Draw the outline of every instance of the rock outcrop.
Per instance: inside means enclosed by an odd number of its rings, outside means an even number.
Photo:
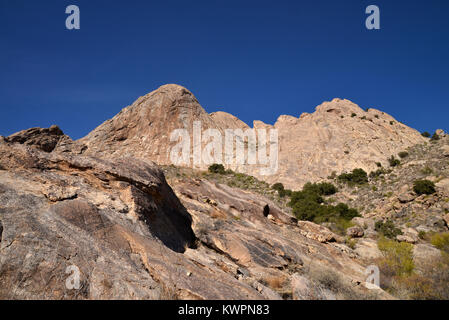
[[[306,297],[298,294],[298,275],[308,280],[309,292],[322,292],[317,298],[390,298],[384,291],[370,291],[363,287],[364,264],[342,244],[314,240],[312,236],[305,236],[294,218],[263,196],[188,176],[181,178],[171,177],[170,182],[175,191],[167,184],[163,172],[153,164],[133,158],[120,158],[106,160],[65,150],[42,151],[42,139],[33,140],[34,134],[28,140],[0,142],[0,299],[285,299]],[[329,274],[328,268],[339,282],[339,287],[327,288],[323,275]],[[79,272],[79,287],[66,286],[74,272]],[[329,239],[330,232],[325,230],[325,235],[316,239]],[[271,219],[263,215],[268,209]],[[315,232],[322,232],[318,225]],[[314,229],[308,226],[308,234]]]
[[[281,182],[288,188],[299,189],[305,182],[323,180],[334,171],[339,173],[361,167],[368,172],[377,169],[376,162],[386,164],[389,157],[408,147],[426,141],[418,132],[406,126],[385,113],[375,109],[364,110],[349,100],[334,99],[318,106],[313,114],[304,113],[299,117],[281,115],[273,126],[256,120],[252,126],[256,129],[277,129],[279,134],[279,169],[274,175],[268,176],[262,175],[258,165],[228,165],[232,169],[258,177],[270,183]],[[173,85],[165,85],[141,98],[123,110],[112,119],[107,121],[79,141],[87,147],[86,153],[103,157],[117,157],[131,154],[136,157],[154,161],[159,164],[171,164],[170,151],[179,141],[170,141],[170,134],[176,129],[187,129],[191,138],[191,148],[194,149],[193,132],[193,121],[200,121],[202,130],[217,129],[224,135],[224,129],[249,129],[247,125],[232,115],[222,112],[208,113],[204,110],[191,92],[181,86]],[[207,164],[196,165],[190,160],[190,165],[203,169],[207,168]]]

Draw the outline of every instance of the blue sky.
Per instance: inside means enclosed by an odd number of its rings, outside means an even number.
[[[211,0],[174,1],[38,0],[0,0],[0,135],[8,135],[20,130],[36,126],[45,127],[56,124],[74,139],[80,138],[141,96],[166,83],[177,83],[190,89],[208,112],[222,110],[233,114],[249,124],[255,119],[273,124],[280,114],[299,116],[302,112],[311,112],[322,102],[336,97],[350,99],[361,106],[378,108],[392,115],[402,122],[419,130],[432,132],[439,127],[449,132],[449,1],[377,0],[256,1],[240,0],[217,1]],[[81,13],[81,30],[70,31],[65,28],[65,7],[71,4],[79,5]],[[372,3],[380,7],[381,30],[370,31],[365,28],[365,8]]]

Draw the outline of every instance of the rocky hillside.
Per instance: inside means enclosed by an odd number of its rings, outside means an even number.
[[[309,222],[299,222],[269,199],[257,193],[227,186],[205,178],[180,174],[169,173],[172,188],[167,184],[163,172],[154,165],[131,158],[118,158],[112,161],[70,152],[61,147],[70,145],[68,138],[56,126],[49,129],[30,129],[0,140],[0,223],[2,227],[0,247],[0,299],[111,299],[324,299],[391,298],[383,290],[367,290],[364,285],[365,264],[341,241],[340,237],[325,228]],[[75,265],[80,271],[80,288],[76,290],[66,288],[67,268]]]
[[[189,90],[176,85],[166,85],[138,100],[79,141],[73,141],[58,127],[28,129],[0,139],[0,299],[395,299],[449,299],[449,136],[440,130],[430,139],[375,109],[363,110],[350,101],[336,99],[318,106],[313,114],[303,114],[298,118],[282,115],[272,127],[255,120],[253,128],[276,128],[279,133],[279,172],[271,177],[260,176],[257,169],[250,166],[178,167],[170,163],[170,132],[184,127],[191,135],[194,121],[201,121],[202,129],[215,128],[222,132],[229,128],[248,129],[247,125],[234,116],[223,112],[207,113]],[[367,266],[380,267],[380,288],[366,284]],[[79,288],[67,284],[73,271],[79,271]]]
[[[254,165],[228,165],[232,170],[253,175],[270,183],[281,182],[287,187],[294,189],[301,187],[306,181],[317,181],[325,178],[333,171],[341,172],[359,167],[370,171],[376,168],[375,162],[385,162],[386,158],[397,151],[426,141],[417,131],[406,126],[387,114],[375,109],[364,110],[349,100],[334,99],[330,102],[325,102],[317,107],[315,112],[311,114],[304,113],[298,118],[291,116],[280,116],[274,126],[265,124],[260,121],[254,121],[254,129],[277,129],[279,133],[279,168],[276,174],[271,176],[262,176],[259,167]],[[218,129],[224,137],[224,129],[249,129],[247,125],[232,115],[222,112],[208,114],[189,90],[177,85],[166,85],[142,97],[111,119],[102,124],[79,142],[84,146],[86,154],[104,157],[114,157],[131,155],[146,160],[151,160],[162,165],[171,164],[170,151],[178,141],[170,142],[170,135],[173,130],[182,128],[187,130],[192,138],[191,145],[192,151],[195,144],[193,140],[193,121],[201,121],[202,129]],[[208,165],[197,165],[190,161],[190,165],[198,169],[207,169]]]

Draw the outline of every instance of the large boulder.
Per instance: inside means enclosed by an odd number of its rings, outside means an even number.
[[[364,236],[364,232],[363,228],[362,228],[358,226],[353,226],[355,227],[351,227],[346,230],[346,235],[352,238],[359,238]]]
[[[48,152],[53,151],[60,140],[64,136],[63,132],[58,126],[54,125],[49,128],[33,128],[21,131],[10,136],[5,138],[5,142],[23,144],[35,147],[43,151]]]

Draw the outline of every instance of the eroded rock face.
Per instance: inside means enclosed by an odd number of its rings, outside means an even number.
[[[5,142],[25,144],[28,145],[32,145],[46,152],[51,152],[56,146],[60,140],[64,135],[61,129],[57,126],[53,126],[49,128],[33,128],[26,130],[21,131],[10,136],[5,138]]]
[[[299,189],[305,182],[323,180],[334,171],[339,173],[357,168],[361,168],[369,172],[377,169],[376,162],[386,164],[389,157],[410,146],[426,141],[418,132],[406,126],[383,112],[373,109],[365,111],[349,100],[334,99],[330,102],[325,102],[317,107],[313,114],[302,114],[299,118],[284,115],[280,116],[274,126],[268,125],[260,121],[254,121],[253,128],[258,129],[277,129],[279,133],[279,168],[275,175],[268,176],[262,175],[258,165],[229,165],[231,169],[258,177],[270,183],[281,182],[290,189]],[[104,157],[115,157],[129,154],[147,160],[152,160],[159,164],[172,164],[169,153],[178,141],[170,142],[170,134],[176,129],[185,129],[190,133],[192,150],[195,143],[193,139],[193,121],[201,121],[203,131],[210,128],[219,130],[224,135],[224,129],[245,129],[249,127],[237,118],[224,112],[207,113],[200,105],[191,92],[181,86],[173,85],[165,85],[141,98],[93,131],[79,142],[87,147],[86,153],[100,155]],[[206,169],[208,165],[203,163],[194,167]],[[189,165],[195,166],[192,160]]]
[[[112,119],[105,122],[80,141],[87,147],[86,154],[104,157],[118,157],[131,154],[135,157],[154,161],[159,164],[171,164],[169,151],[178,141],[170,142],[170,134],[177,129],[186,129],[193,138],[193,121],[200,121],[203,130],[216,127],[212,118],[201,106],[190,91],[180,86],[168,84],[140,98],[130,106],[124,109]]]
[[[346,298],[349,292],[367,297],[367,292],[360,284],[364,278],[364,266],[344,244],[334,245],[303,236],[297,221],[263,196],[194,178],[169,179],[175,193],[167,183],[161,170],[156,165],[131,158],[118,158],[112,161],[83,155],[68,150],[45,152],[39,146],[2,141],[0,148],[0,299],[285,299],[302,297],[294,294],[295,273],[309,280],[311,292],[325,292],[321,298],[331,297]],[[344,279],[344,294],[333,292],[308,271],[331,268],[338,278]],[[68,288],[66,281],[74,270],[79,270],[80,280],[79,289]],[[327,231],[321,238],[331,240]],[[307,232],[312,233],[313,226],[309,224]],[[265,217],[264,212],[268,206],[269,214]],[[316,232],[324,231],[317,225]]]

